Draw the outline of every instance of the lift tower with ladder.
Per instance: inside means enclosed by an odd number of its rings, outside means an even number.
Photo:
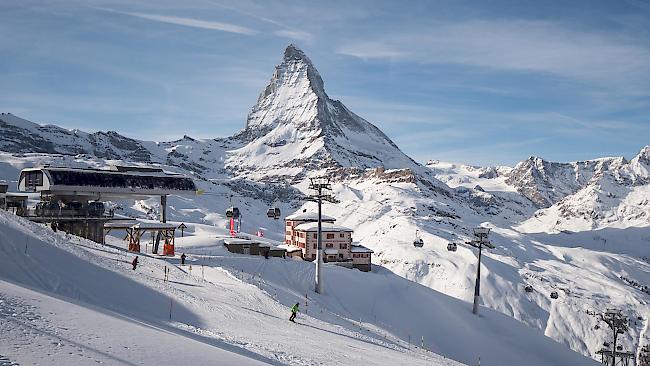
[[[479,310],[480,292],[480,272],[481,266],[482,250],[484,246],[491,249],[496,248],[487,239],[491,228],[482,227],[478,227],[472,230],[476,239],[465,243],[479,249],[478,258],[477,273],[476,277],[475,286],[473,308],[473,313],[477,315]]]
[[[318,206],[318,218],[317,241],[316,275],[315,276],[315,292],[322,294],[323,290],[322,265],[323,261],[322,244],[322,202],[324,201],[332,203],[338,203],[339,201],[334,198],[330,193],[323,193],[332,191],[329,177],[320,176],[311,178],[309,188],[313,192],[307,200],[317,202]]]
[[[617,309],[607,309],[605,313],[601,314],[601,318],[609,327],[613,332],[613,343],[610,350],[608,342],[603,343],[605,347],[595,353],[601,355],[601,362],[606,365],[617,366],[628,366],[634,364],[635,356],[634,352],[624,352],[622,346],[617,344],[618,336],[625,333],[628,329],[628,319]]]

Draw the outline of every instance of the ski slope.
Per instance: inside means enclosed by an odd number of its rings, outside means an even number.
[[[470,305],[409,281],[379,267],[378,273],[367,273],[331,266],[325,266],[325,295],[312,292],[313,263],[275,258],[235,255],[225,252],[220,239],[224,231],[203,225],[193,225],[187,237],[178,240],[178,251],[188,252],[188,265],[179,267],[178,258],[158,258],[142,253],[137,271],[131,270],[130,261],[134,254],[125,252],[123,243],[115,237],[110,240],[113,245],[104,246],[51,230],[0,211],[0,295],[3,333],[0,343],[0,355],[20,364],[175,364],[182,362],[193,364],[289,364],[440,365],[475,364],[480,356],[481,365],[523,364],[532,365],[594,365],[594,361],[577,354],[528,327],[496,311],[483,309],[481,318],[471,316]],[[288,323],[288,306],[301,302],[298,324]],[[168,281],[164,280],[164,267],[170,269]]]

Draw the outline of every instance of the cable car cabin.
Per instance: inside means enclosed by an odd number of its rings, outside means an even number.
[[[559,297],[559,296],[557,292],[558,291],[553,291],[552,293],[551,291],[550,297],[553,299],[558,299]]]
[[[274,219],[276,220],[280,218],[280,209],[276,207],[272,207],[267,210],[267,217],[270,218]]]
[[[530,293],[534,292],[533,291],[533,287],[531,285],[527,285],[526,287],[525,285],[525,292]]]
[[[231,218],[238,219],[240,216],[240,210],[236,207],[232,206],[228,208],[226,212],[226,217]]]
[[[86,200],[96,200],[116,198],[123,198],[138,199],[154,196],[195,194],[196,186],[192,179],[180,174],[166,172],[159,168],[112,166],[107,169],[74,168],[62,167],[42,167],[22,169],[19,180],[18,189],[25,192],[41,192],[41,196],[56,196],[60,198],[69,198],[71,201],[83,195]]]
[[[457,251],[457,244],[455,243],[448,243],[447,248],[447,250],[453,252]]]
[[[414,247],[419,247],[417,248],[423,247],[424,243],[423,239],[420,238],[418,234],[419,232],[419,230],[416,230],[416,234],[415,237],[416,237],[413,243]]]

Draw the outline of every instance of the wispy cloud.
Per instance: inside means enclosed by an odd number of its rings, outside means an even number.
[[[405,58],[412,54],[394,45],[378,41],[371,41],[369,42],[361,42],[348,44],[340,47],[337,51],[340,54],[347,55],[367,60],[368,59],[398,59]]]
[[[294,40],[297,40],[307,42],[311,42],[312,38],[313,37],[311,33],[307,32],[292,30],[284,29],[286,30],[282,30],[274,31],[273,34],[279,37],[282,37]]]
[[[210,2],[214,5],[240,14],[281,28],[280,30],[273,31],[273,34],[279,37],[306,42],[310,42],[313,37],[312,33],[302,30],[298,30],[286,24],[268,16],[258,15],[259,10],[255,11],[249,10],[248,11],[241,8],[241,2],[229,3],[224,4],[217,2]]]
[[[258,31],[250,28],[229,23],[203,20],[192,18],[151,14],[136,12],[127,12],[104,8],[99,8],[102,10],[140,18],[160,22],[183,26],[203,29],[214,30],[245,35],[253,35],[258,34]]]
[[[378,40],[362,40],[345,44],[338,49],[339,53],[366,59],[406,59],[419,62],[448,63],[504,70],[539,72],[593,81],[634,81],[640,76],[646,78],[650,73],[650,47],[636,40],[609,33],[605,34],[573,29],[562,24],[551,22],[515,20],[473,20],[454,24],[445,24],[426,29],[414,29],[386,36]]]

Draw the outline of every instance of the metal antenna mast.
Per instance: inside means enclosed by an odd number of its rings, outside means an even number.
[[[318,221],[317,244],[316,270],[315,281],[315,292],[322,294],[323,292],[322,263],[323,261],[322,254],[322,202],[325,201],[332,203],[338,203],[339,201],[334,198],[330,193],[325,194],[323,190],[328,192],[332,190],[329,177],[321,176],[318,177],[310,178],[310,182],[309,189],[313,190],[313,194],[307,199],[318,203]]]
[[[496,248],[487,239],[491,228],[478,227],[473,230],[474,235],[477,239],[465,243],[479,249],[478,260],[477,273],[476,277],[475,286],[473,308],[473,313],[477,315],[479,310],[480,292],[480,273],[481,265],[482,251],[483,245],[491,249]]]

